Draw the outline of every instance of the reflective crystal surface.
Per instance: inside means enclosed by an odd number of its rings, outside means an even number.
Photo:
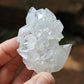
[[[36,71],[37,73],[45,71],[46,72],[56,72],[60,70],[63,66],[70,52],[71,48],[71,44],[61,45],[59,45],[59,41],[63,38],[62,32],[63,28],[62,22],[61,24],[60,20],[57,20],[55,15],[48,9],[47,8],[43,9],[36,10],[34,7],[31,7],[26,18],[26,25],[19,29],[18,38],[18,42],[20,43],[19,46],[18,50],[17,50],[19,54],[23,57],[23,61],[26,66],[28,69]]]

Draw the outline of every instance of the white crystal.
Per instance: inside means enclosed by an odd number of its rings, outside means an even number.
[[[61,24],[60,20],[57,20],[55,16],[50,10],[46,8],[47,9],[41,9],[37,10],[33,7],[31,8],[30,8],[29,12],[26,18],[26,25],[19,30],[18,37],[18,41],[20,44],[18,50],[17,50],[19,54],[23,57],[23,61],[26,66],[28,69],[36,71],[37,73],[45,71],[46,72],[56,72],[60,70],[63,66],[70,52],[71,48],[71,44],[63,45],[59,45],[59,41],[63,38],[62,32],[63,28],[62,22]]]

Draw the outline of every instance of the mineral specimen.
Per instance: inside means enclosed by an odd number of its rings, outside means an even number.
[[[63,45],[59,45],[59,41],[63,38],[62,32],[63,28],[62,22],[61,24],[60,20],[57,20],[55,16],[50,10],[46,8],[47,9],[41,9],[37,10],[33,7],[31,7],[28,14],[26,18],[26,25],[19,30],[18,37],[18,42],[20,43],[19,46],[18,50],[17,50],[19,54],[23,57],[23,61],[26,66],[28,69],[36,71],[37,73],[45,71],[43,72],[56,72],[60,70],[63,66],[70,52],[71,46],[71,44]]]

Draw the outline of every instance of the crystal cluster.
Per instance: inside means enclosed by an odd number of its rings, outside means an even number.
[[[34,7],[31,7],[26,18],[26,25],[19,29],[18,38],[18,42],[20,43],[19,46],[18,50],[17,50],[19,54],[23,57],[23,61],[26,66],[28,69],[36,71],[37,73],[45,71],[46,72],[56,72],[60,70],[63,66],[70,52],[71,46],[71,44],[63,45],[59,45],[59,41],[63,38],[62,32],[63,28],[62,22],[61,24],[60,20],[57,20],[54,14],[48,9],[47,8],[43,9],[36,10]]]

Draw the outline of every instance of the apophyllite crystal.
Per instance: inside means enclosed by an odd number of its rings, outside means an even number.
[[[20,43],[19,46],[18,50],[17,50],[19,54],[23,57],[23,61],[26,66],[28,69],[36,71],[37,73],[45,71],[43,72],[56,72],[60,70],[63,66],[70,52],[71,48],[71,44],[63,45],[59,45],[59,41],[63,38],[62,32],[63,28],[62,22],[61,24],[60,20],[57,20],[55,16],[50,10],[46,8],[47,9],[41,9],[37,10],[34,7],[30,8],[30,9],[26,18],[26,25],[24,27],[20,28],[18,35],[18,42]]]

